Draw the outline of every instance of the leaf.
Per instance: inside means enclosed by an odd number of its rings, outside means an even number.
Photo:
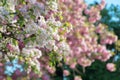
[[[70,23],[68,22],[64,22],[66,23],[62,26],[67,27],[71,26],[70,25]]]
[[[7,80],[11,80],[13,79],[9,76],[7,76]]]
[[[24,64],[24,69],[28,69],[29,63],[26,61]]]
[[[26,4],[25,0],[18,0],[21,2],[19,3]]]
[[[31,37],[31,41],[33,41],[33,43],[36,39],[35,35],[34,37]]]
[[[21,80],[27,80],[27,77],[22,77]]]
[[[25,45],[26,44],[31,40],[28,38],[24,40]]]
[[[2,34],[0,32],[0,39],[2,39]]]
[[[116,50],[120,51],[120,40],[118,40],[115,44]]]
[[[1,6],[5,6],[6,4],[6,0],[2,0],[3,5]]]
[[[17,46],[18,45],[18,41],[14,39],[13,40],[12,39],[13,45]]]
[[[32,35],[28,38],[25,39],[24,42],[26,44],[31,41],[34,42],[36,39],[36,35],[32,34],[34,35]]]

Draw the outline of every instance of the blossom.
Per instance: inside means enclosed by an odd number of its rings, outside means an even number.
[[[92,61],[88,59],[83,57],[82,59],[82,57],[78,59],[78,63],[84,67],[90,66],[92,62]]]
[[[26,0],[32,4],[35,4],[36,2],[36,0]]]
[[[50,66],[46,66],[46,70],[47,69],[49,73],[53,74],[56,70],[55,67]]]
[[[116,68],[114,63],[107,63],[106,67],[108,71],[109,70],[110,72],[114,72],[116,69]]]
[[[23,48],[22,52],[25,57],[31,57],[40,58],[42,55],[41,51],[35,48]]]
[[[68,70],[64,70],[63,73],[64,76],[68,76],[70,73]]]
[[[58,4],[55,2],[49,2],[47,3],[50,9],[54,11],[57,11],[58,9]]]
[[[43,74],[42,76],[42,80],[50,80],[50,76],[47,74]]]
[[[72,63],[70,66],[71,69],[75,69],[75,68],[77,64],[78,63]]]
[[[9,43],[8,42],[6,46],[10,52],[15,52],[13,53],[19,54],[20,52],[18,45],[15,46],[15,45]]]
[[[13,76],[16,80],[15,76],[19,77],[23,73],[24,73],[29,76],[26,77],[31,79],[35,78],[40,77],[44,80],[50,80],[50,75],[55,73],[56,69],[56,64],[61,64],[61,66],[67,65],[70,67],[69,68],[73,69],[77,68],[76,65],[79,65],[83,67],[87,67],[91,65],[93,61],[97,59],[103,61],[107,61],[112,55],[110,50],[107,50],[106,46],[107,44],[111,44],[117,41],[117,37],[112,32],[108,31],[106,26],[100,23],[96,24],[93,23],[96,23],[101,19],[100,12],[103,8],[105,4],[104,0],[99,4],[95,6],[88,7],[83,0],[57,0],[59,1],[53,0],[21,0],[23,1],[15,0],[6,0],[7,3],[5,5],[0,7],[0,20],[1,26],[0,31],[2,36],[0,38],[0,47],[1,51],[0,54],[1,62],[0,67],[4,67],[4,71],[0,70],[2,72],[7,76]],[[67,70],[63,70],[64,76],[67,76],[71,73]],[[82,80],[80,76],[75,76],[74,80]],[[110,68],[112,72],[116,69],[112,68]],[[63,60],[65,64],[59,63]],[[4,55],[2,51],[4,51],[5,55]],[[0,77],[2,77],[3,79],[2,74]],[[3,56],[5,57],[3,60]],[[43,74],[41,77],[41,73]],[[85,11],[84,13],[82,12]]]
[[[82,80],[81,76],[75,76],[74,80]]]

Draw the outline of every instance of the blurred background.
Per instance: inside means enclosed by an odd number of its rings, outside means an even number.
[[[109,6],[112,5],[112,4],[116,6],[116,5],[120,5],[120,0],[105,0],[107,5]],[[98,2],[98,3],[102,0],[86,0],[84,1],[88,4],[93,4],[94,2]]]

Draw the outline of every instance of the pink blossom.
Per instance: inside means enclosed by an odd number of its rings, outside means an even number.
[[[111,51],[107,51],[107,50],[103,52],[102,55],[102,61],[107,61],[109,59],[111,59],[109,58],[113,55],[109,52]]]
[[[74,69],[75,68],[77,64],[76,63],[72,63],[70,66],[71,69]]]
[[[92,17],[90,17],[89,20],[89,22],[94,23],[96,22],[96,18]]]
[[[113,63],[109,63],[106,65],[107,71],[108,69],[111,73],[112,72],[116,70],[115,64]]]
[[[99,10],[105,9],[104,8],[106,3],[105,4],[105,0],[102,0],[100,5],[99,6]]]
[[[85,10],[85,14],[89,15],[88,14],[91,12],[89,10]]]
[[[92,62],[92,61],[84,57],[82,57],[78,59],[78,64],[79,64],[84,67],[90,66]]]
[[[67,70],[64,70],[63,72],[64,76],[67,76],[71,73]]]
[[[50,76],[47,74],[43,74],[42,76],[42,80],[50,80]]]
[[[81,76],[75,76],[74,80],[82,80]]]
[[[4,64],[0,62],[0,67],[3,66],[4,66]]]
[[[38,74],[36,74],[36,73],[31,71],[29,74],[30,78],[33,79],[31,78],[35,79],[39,78]]]
[[[7,43],[6,47],[8,47],[6,48],[12,52],[14,51],[14,49],[10,43]]]
[[[46,68],[48,71],[48,72],[52,74],[56,72],[54,71],[56,71],[54,67],[47,66]]]

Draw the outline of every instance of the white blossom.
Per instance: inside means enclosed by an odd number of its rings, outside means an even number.
[[[36,0],[28,0],[31,4],[35,4],[36,2]]]
[[[46,25],[46,22],[43,16],[38,16],[40,17],[40,20],[38,20],[39,27],[40,26]]]
[[[42,55],[41,51],[39,49],[33,48],[23,48],[22,52],[23,56],[28,57],[40,58]]]
[[[57,11],[58,9],[58,4],[55,2],[49,2],[47,4],[50,6],[48,7],[54,11]]]

